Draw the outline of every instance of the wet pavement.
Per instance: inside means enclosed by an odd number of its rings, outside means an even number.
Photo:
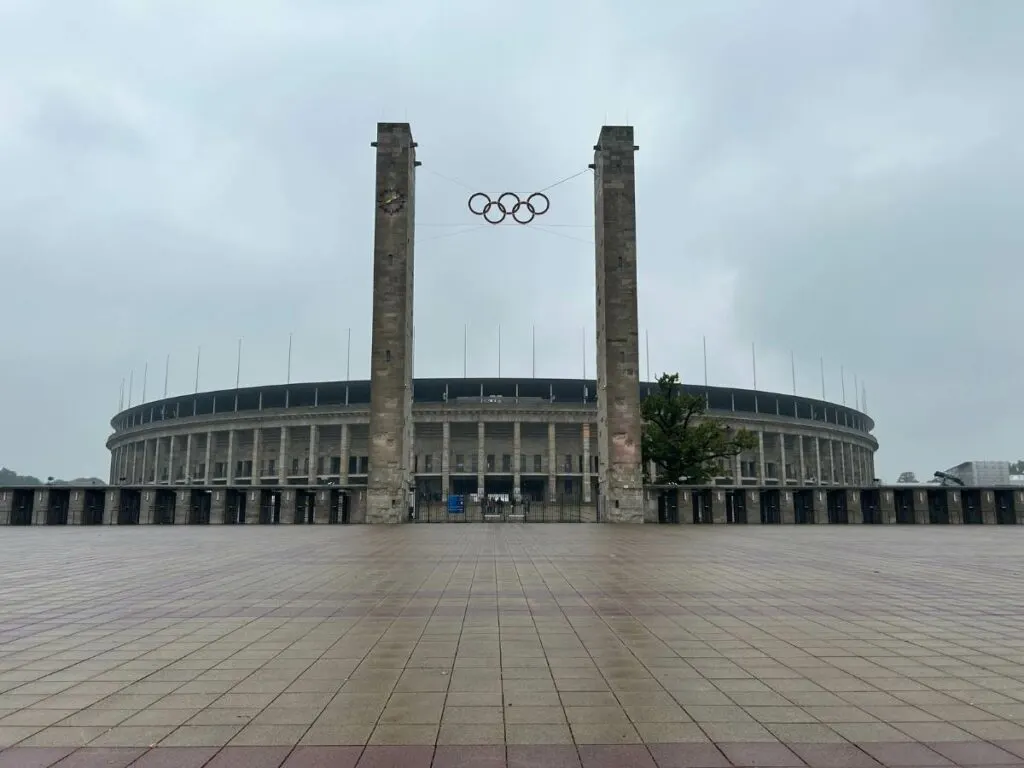
[[[917,766],[1024,766],[1024,527],[909,526],[684,527],[581,525],[445,524],[392,527],[288,527],[0,528],[0,768],[148,768],[505,767]]]

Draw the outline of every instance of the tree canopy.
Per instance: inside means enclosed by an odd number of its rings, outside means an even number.
[[[682,484],[699,484],[708,482],[718,475],[721,461],[733,458],[745,450],[752,450],[758,444],[755,435],[744,429],[735,430],[717,418],[707,415],[707,399],[702,395],[692,395],[685,393],[680,385],[678,374],[664,374],[659,377],[656,390],[648,394],[641,404],[641,413],[643,421],[642,452],[645,474],[651,461],[656,468],[655,482]]]

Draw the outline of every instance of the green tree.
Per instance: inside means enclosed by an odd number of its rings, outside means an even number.
[[[703,395],[692,395],[685,393],[679,383],[679,374],[664,374],[659,377],[656,390],[651,392],[642,402],[642,454],[646,479],[649,465],[652,461],[656,468],[655,483],[701,484],[709,482],[717,475],[722,461],[733,458],[745,450],[753,449],[757,444],[756,436],[745,429],[735,430],[718,419],[707,414],[707,401]]]

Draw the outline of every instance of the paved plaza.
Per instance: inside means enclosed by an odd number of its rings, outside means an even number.
[[[499,768],[667,768],[731,766],[1024,766],[1024,527],[741,527],[476,524],[384,527],[189,527],[0,529],[0,768],[231,768]]]

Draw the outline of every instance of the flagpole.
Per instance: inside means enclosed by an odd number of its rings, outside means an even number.
[[[201,351],[201,344],[197,349],[196,375],[195,376],[195,393],[198,394],[199,384],[200,371]]]
[[[649,332],[645,330],[645,345],[646,367],[646,377],[648,383],[651,379],[650,374],[650,365],[649,342]]]
[[[240,385],[240,367],[242,348],[242,340],[241,336],[238,340],[237,348],[236,371],[236,389],[238,389]]]
[[[168,353],[165,360],[165,370],[164,389],[163,396],[166,400],[168,392],[169,368],[169,353]]]
[[[587,376],[586,355],[586,330],[584,327],[581,331],[582,349],[583,374],[583,378],[585,381]]]
[[[842,365],[840,368],[841,376],[841,395],[842,405],[845,406],[846,404],[845,378],[844,369]]]
[[[140,403],[141,404],[146,402],[147,382],[148,378],[148,362],[145,363],[144,371],[142,389],[142,394],[141,398]]]
[[[120,389],[119,401],[118,410],[119,412],[124,409],[125,385],[125,380],[126,379],[122,378]]]
[[[791,349],[791,369],[792,379],[793,393],[795,397],[797,393],[796,379],[795,374],[795,354]]]
[[[347,333],[347,341],[346,364],[346,382],[351,380],[350,374],[351,352],[351,328],[348,328]]]
[[[859,412],[861,403],[860,402],[860,392],[859,387],[858,378],[855,373],[853,376],[854,381],[855,397],[855,407]]]
[[[292,352],[293,334],[294,333],[290,332],[288,342],[287,369],[287,374],[286,383],[290,385],[290,380],[292,357]]]
[[[753,383],[753,388],[756,392],[757,388],[756,367],[756,357],[755,344],[753,341],[751,345],[752,351],[752,361]]]
[[[531,337],[532,359],[532,372],[531,374],[533,378],[536,378],[536,351],[535,328],[534,324],[531,329]]]
[[[826,399],[825,376],[824,371],[823,356],[820,359],[821,383],[821,389],[822,401],[825,401]]]
[[[128,397],[128,408],[132,408],[133,386],[134,374],[134,370],[132,369],[129,380]]]
[[[498,328],[498,378],[501,379],[501,327],[499,323]]]
[[[706,335],[702,337],[703,354],[704,374],[704,379],[705,389],[708,390],[708,377],[707,358]]]
[[[468,324],[464,324],[464,378],[467,378],[468,366]]]

